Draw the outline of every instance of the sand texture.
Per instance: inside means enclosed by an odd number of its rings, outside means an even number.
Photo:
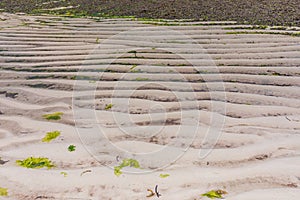
[[[183,22],[167,26],[128,19],[108,19],[98,20],[49,16],[32,16],[0,13],[0,187],[8,188],[9,196],[0,198],[28,200],[38,199],[93,200],[126,200],[157,199],[156,195],[148,198],[148,190],[158,185],[162,200],[189,200],[208,199],[200,195],[212,189],[222,189],[227,191],[226,200],[299,200],[300,167],[300,38],[289,34],[299,34],[298,30],[248,30],[246,25],[237,25],[234,21],[224,22]],[[49,158],[56,166],[51,169],[28,169],[17,165],[15,160],[21,160],[31,156]],[[128,166],[118,178],[112,168],[126,158],[136,159],[141,166],[140,170]],[[55,130],[62,132],[59,137],[49,143],[41,142],[46,133]],[[42,115],[56,112],[64,112],[60,120],[45,120]],[[67,147],[72,144],[76,146],[76,150],[70,153]],[[170,174],[168,178],[160,178],[160,174]],[[66,177],[60,172],[67,172]]]

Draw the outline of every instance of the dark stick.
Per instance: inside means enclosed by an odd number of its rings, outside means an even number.
[[[155,192],[158,198],[161,196],[162,196],[158,191],[158,185],[156,185],[155,188]]]

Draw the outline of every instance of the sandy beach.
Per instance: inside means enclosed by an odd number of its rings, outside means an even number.
[[[298,199],[300,194],[300,135],[300,29],[296,27],[284,30],[274,28],[256,29],[249,25],[240,25],[233,21],[197,22],[158,22],[121,18],[96,20],[85,18],[73,18],[54,16],[35,16],[23,14],[0,13],[0,184],[0,188],[7,188],[8,195],[0,198],[28,200],[38,199],[81,200],[125,200],[158,199],[156,195],[147,197],[157,184],[161,200],[192,200],[209,199],[200,195],[212,190],[223,190],[227,192],[223,197],[228,200],[289,200]],[[15,162],[29,157],[46,157],[56,165],[52,168],[31,169],[20,166]],[[125,159],[135,159],[141,167],[124,167],[119,177],[113,172]],[[61,135],[49,142],[42,141],[46,134],[58,130]],[[57,120],[45,119],[43,115],[61,112],[61,118]],[[75,146],[74,151],[70,149],[70,144]]]

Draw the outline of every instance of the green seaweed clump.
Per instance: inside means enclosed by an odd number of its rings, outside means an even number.
[[[0,187],[0,196],[8,196],[8,191],[7,190],[9,189]]]
[[[221,195],[226,194],[227,194],[227,192],[223,190],[212,190],[208,192],[201,195],[201,196],[205,196],[211,199],[220,198],[220,199],[224,197]]]
[[[62,115],[64,114],[61,112],[54,112],[56,113],[47,114],[43,115],[43,118],[49,120],[60,120]]]
[[[166,178],[170,176],[169,174],[160,174],[159,177],[162,178]]]
[[[65,172],[60,172],[60,174],[61,174],[65,177],[67,177],[68,174]]]
[[[105,106],[105,110],[110,110],[113,106],[113,104],[108,104]]]
[[[122,173],[122,168],[127,167],[140,168],[140,165],[138,161],[134,159],[124,159],[120,165],[119,166],[115,166],[114,169],[114,173],[116,176],[120,176]]]
[[[47,132],[46,135],[42,140],[42,142],[49,142],[54,139],[58,137],[61,133],[60,131],[55,131],[51,132]]]
[[[55,166],[48,158],[42,157],[29,157],[23,160],[18,160],[17,159],[16,164],[23,167],[28,168],[38,169],[46,167],[49,169],[54,167]]]
[[[72,152],[76,150],[76,146],[75,145],[71,145],[68,147],[68,151]]]

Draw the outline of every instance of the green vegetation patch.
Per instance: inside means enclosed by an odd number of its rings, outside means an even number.
[[[133,73],[137,73],[141,72],[140,68],[139,70],[135,70],[135,68],[138,66],[135,64],[130,68],[130,72]]]
[[[124,159],[120,165],[119,166],[115,166],[114,169],[114,173],[116,176],[120,176],[122,173],[122,168],[127,167],[140,168],[140,165],[138,161],[134,159]]]
[[[54,112],[56,113],[47,114],[43,115],[43,118],[49,120],[60,120],[62,115],[64,114],[61,112]]]
[[[57,15],[63,17],[76,18],[87,17],[88,15],[88,13],[86,11],[74,9],[70,9],[54,10],[37,9],[33,9],[30,13],[36,15],[46,14]]]
[[[8,196],[8,190],[9,189],[5,188],[0,187],[0,196]]]
[[[227,194],[227,192],[223,190],[212,190],[208,192],[201,195],[201,196],[205,196],[211,199],[217,199],[215,198],[223,199],[223,195],[222,197],[223,194]]]
[[[55,167],[55,166],[48,158],[42,157],[30,157],[23,160],[18,160],[17,159],[16,164],[23,167],[28,168],[38,169],[46,167],[49,169]]]
[[[170,176],[169,174],[160,174],[159,177],[162,178],[166,178]]]
[[[60,131],[55,131],[51,132],[47,132],[46,135],[42,140],[42,142],[49,142],[54,139],[58,137],[61,133]]]
[[[68,151],[72,152],[76,150],[76,146],[75,145],[71,145],[68,147]]]
[[[233,32],[226,32],[226,34],[266,34],[281,35],[285,35],[297,37],[300,37],[300,32],[295,33],[297,32],[273,32],[267,31],[269,32],[256,31],[252,32],[244,31],[235,31]]]
[[[65,172],[61,172],[59,173],[65,177],[67,177],[68,174]]]
[[[268,26],[264,25],[258,25],[254,26],[249,26],[245,27],[247,26],[241,27],[243,26],[231,27],[226,27],[223,29],[228,30],[243,29],[250,30],[264,30],[268,28]]]
[[[135,69],[137,66],[135,63],[130,69],[131,71]]]
[[[105,106],[105,110],[110,110],[113,106],[113,104],[108,104]]]

